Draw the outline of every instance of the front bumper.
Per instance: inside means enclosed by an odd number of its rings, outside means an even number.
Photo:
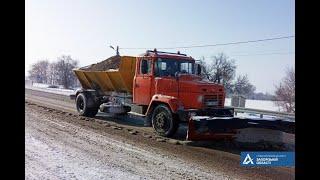
[[[234,108],[229,108],[230,107],[226,108],[219,108],[201,109],[192,109],[182,110],[178,110],[177,113],[179,117],[180,121],[184,121],[185,122],[189,121],[190,117],[195,116],[202,116],[219,117],[233,117],[234,115]]]

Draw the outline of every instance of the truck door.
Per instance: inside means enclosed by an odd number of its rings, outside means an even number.
[[[149,103],[151,99],[151,83],[153,75],[152,76],[153,72],[152,63],[151,59],[147,58],[142,58],[138,60],[136,75],[134,79],[133,92],[133,102],[140,105],[149,105]]]
[[[155,90],[155,94],[159,94],[171,96],[176,97],[178,97],[178,82],[175,76],[175,72],[179,71],[178,70],[178,66],[177,62],[173,60],[169,60],[158,58],[158,59],[155,64]]]

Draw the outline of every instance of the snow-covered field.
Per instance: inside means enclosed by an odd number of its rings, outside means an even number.
[[[262,100],[256,100],[246,99],[245,106],[245,108],[259,109],[264,110],[276,111],[280,111],[281,109],[277,106],[276,106],[274,101]],[[225,106],[231,106],[231,98],[226,98],[225,101]]]
[[[61,86],[58,87],[60,88],[48,88],[49,84],[35,83],[31,84],[33,85],[26,84],[25,87],[29,89],[37,90],[46,92],[58,94],[65,95],[69,96],[70,95],[75,93],[75,90],[65,89],[61,88]]]

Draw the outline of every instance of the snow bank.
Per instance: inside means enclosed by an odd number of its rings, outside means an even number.
[[[35,83],[33,83],[32,86],[28,85],[25,86],[25,88],[35,90],[51,93],[65,95],[70,96],[68,95],[75,94],[75,90],[65,89],[61,88],[61,86],[58,87],[60,88],[49,88],[49,84]]]
[[[46,88],[50,85],[49,84],[37,83],[33,83],[32,86],[42,88]]]

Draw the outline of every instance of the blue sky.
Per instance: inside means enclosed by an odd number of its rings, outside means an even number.
[[[69,55],[78,60],[82,66],[98,62],[114,54],[113,50],[109,48],[109,45],[124,47],[168,47],[211,44],[260,39],[282,36],[295,35],[295,5],[293,0],[272,1],[268,0],[204,0],[200,1],[190,0],[115,0],[79,0],[75,1],[51,0],[27,0],[26,5],[26,64],[25,71],[26,75],[31,64],[44,58],[54,62],[59,55]],[[198,59],[203,56],[210,58],[213,55],[223,52],[236,61],[237,69],[236,74],[247,74],[250,80],[256,87],[258,92],[268,92],[273,93],[274,87],[285,74],[286,68],[294,66],[295,62],[295,38],[281,40],[247,44],[187,49],[180,49],[180,51]],[[143,50],[120,50],[120,55],[136,55],[145,51]]]

